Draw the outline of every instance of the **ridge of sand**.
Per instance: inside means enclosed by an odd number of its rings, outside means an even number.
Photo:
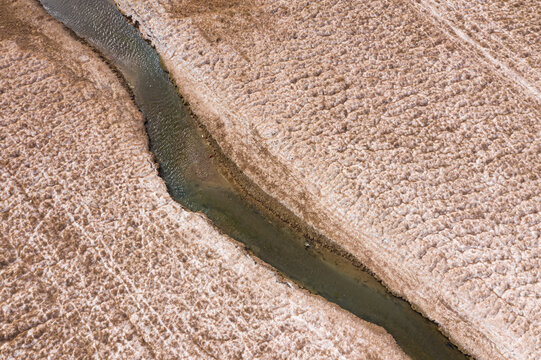
[[[461,346],[479,359],[532,358],[541,358],[541,116],[539,104],[511,79],[470,44],[438,29],[432,17],[423,16],[411,1],[291,1],[271,0],[202,2],[185,0],[148,2],[116,0],[121,10],[139,24],[140,31],[155,45],[184,96],[225,152],[252,180],[310,224],[349,251],[378,275],[393,291],[400,294],[436,322]],[[510,14],[521,37],[517,40],[533,38],[536,26]],[[518,69],[496,51],[487,53],[525,79],[536,67]],[[534,90],[539,88],[534,77],[527,79]],[[532,58],[540,56],[534,48]]]
[[[242,247],[213,228],[203,216],[186,211],[170,198],[149,153],[142,117],[118,79],[97,55],[75,40],[35,2],[30,0],[6,1],[0,0],[0,233],[0,358],[36,359],[41,358],[137,358],[300,359],[359,358],[402,359],[406,357],[383,329],[363,321],[331,304],[296,287],[247,254]]]

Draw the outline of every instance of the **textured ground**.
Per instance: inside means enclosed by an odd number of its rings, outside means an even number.
[[[440,1],[428,0],[420,0],[417,4],[418,9],[427,16],[431,16],[444,31],[453,32],[487,60],[494,65],[500,67],[499,71],[505,73],[523,87],[525,91],[536,97],[541,97],[541,35],[541,2],[534,0],[514,0],[510,1],[494,0],[477,1],[451,0]]]
[[[0,0],[0,242],[0,359],[59,358],[195,358],[235,359],[246,358],[322,358],[405,358],[391,337],[381,329],[365,322],[289,284],[279,276],[247,255],[240,247],[213,229],[202,216],[185,211],[170,199],[148,152],[142,117],[117,79],[98,57],[73,39],[33,1],[8,1]]]
[[[184,0],[138,1],[116,0],[123,11],[139,24],[141,30],[155,45],[188,101],[226,152],[256,183],[367,264],[388,286],[405,297],[438,323],[464,348],[481,359],[541,358],[541,110],[539,48],[540,14],[537,1],[503,2],[363,0],[301,1],[269,0],[204,2]]]

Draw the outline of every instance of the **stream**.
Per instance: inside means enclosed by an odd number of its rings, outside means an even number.
[[[189,210],[204,213],[217,228],[245,245],[249,251],[301,286],[351,312],[360,318],[383,327],[391,334],[404,352],[414,359],[467,359],[439,330],[437,326],[417,312],[405,301],[393,295],[371,275],[346,259],[316,244],[280,218],[271,216],[247,199],[224,175],[203,132],[184,104],[176,88],[163,68],[159,57],[153,48],[141,38],[140,33],[126,20],[113,3],[107,0],[40,0],[47,11],[99,51],[121,73],[131,89],[137,105],[145,117],[150,146],[171,196]]]

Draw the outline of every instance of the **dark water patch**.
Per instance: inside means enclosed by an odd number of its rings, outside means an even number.
[[[123,75],[134,94],[136,103],[145,116],[150,147],[159,165],[159,170],[172,197],[190,210],[204,213],[222,231],[244,244],[248,250],[303,287],[335,303],[363,319],[384,327],[395,339],[401,348],[413,359],[466,359],[464,355],[441,334],[436,325],[414,311],[408,303],[392,295],[374,278],[347,259],[328,250],[316,239],[319,235],[296,226],[282,216],[286,211],[273,212],[248,200],[224,175],[215,159],[215,151],[205,140],[205,135],[191,116],[166,72],[162,69],[160,59],[152,47],[142,39],[137,29],[130,25],[114,5],[106,0],[41,0],[48,12],[101,52]],[[301,224],[300,220],[293,223]]]

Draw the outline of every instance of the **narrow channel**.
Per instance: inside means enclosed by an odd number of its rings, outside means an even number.
[[[303,287],[335,303],[364,320],[380,325],[394,337],[400,347],[413,359],[467,359],[439,330],[437,326],[412,309],[408,303],[392,295],[376,279],[347,260],[316,244],[279,218],[271,216],[243,196],[222,172],[213,155],[215,151],[205,139],[204,134],[184,104],[175,87],[162,67],[159,56],[109,0],[39,0],[49,13],[102,53],[111,64],[120,71],[134,94],[136,103],[145,117],[150,146],[159,166],[160,174],[166,183],[171,196],[185,207],[193,211],[204,213],[220,230],[244,244],[248,250]]]

